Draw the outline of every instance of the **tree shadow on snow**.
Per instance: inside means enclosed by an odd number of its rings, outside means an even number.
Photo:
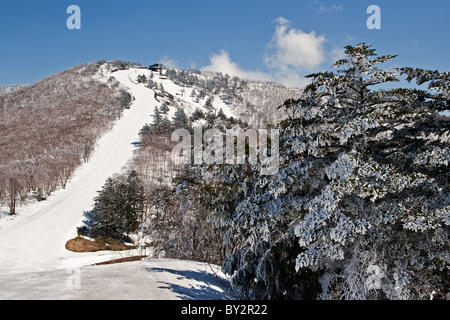
[[[163,285],[158,288],[168,289],[179,294],[179,298],[183,300],[225,300],[228,298],[227,293],[229,290],[229,284],[227,280],[215,277],[207,272],[183,270],[176,270],[164,268],[147,268],[147,271],[158,272],[167,272],[178,276],[177,279],[182,281],[185,280],[193,280],[198,283],[194,284],[186,282],[178,284],[162,281],[158,281]]]

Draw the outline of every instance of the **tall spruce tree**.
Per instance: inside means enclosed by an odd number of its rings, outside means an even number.
[[[138,177],[136,171],[133,170],[129,175],[127,179],[126,192],[126,205],[127,203],[126,212],[126,229],[125,229],[127,233],[136,231],[145,209],[144,205],[145,201],[144,187]]]
[[[155,106],[154,110],[154,114],[152,115],[153,119],[153,126],[156,128],[160,127],[161,122],[162,118],[160,109],[156,106]]]
[[[170,111],[169,104],[167,101],[164,101],[161,106],[160,109],[161,114],[166,114]]]
[[[139,223],[144,210],[144,190],[139,180],[135,171],[132,171],[127,179],[127,183],[121,183],[108,178],[105,184],[99,192],[97,197],[94,200],[94,204],[93,209],[89,212],[85,212],[85,220],[84,222],[87,227],[87,235],[95,238],[100,237],[107,238],[111,238],[123,241],[128,240],[129,233],[134,232],[138,229]]]
[[[417,79],[418,83],[429,83],[428,90],[410,89],[373,89],[385,83],[398,81],[399,73],[378,68],[395,55],[378,56],[369,45],[346,46],[346,58],[338,61],[332,66],[335,70],[309,75],[312,81],[300,99],[286,101],[284,106],[290,117],[279,123],[281,168],[276,175],[258,177],[253,167],[240,182],[232,182],[239,200],[226,210],[213,203],[233,203],[229,192],[217,193],[218,188],[202,186],[203,196],[212,199],[203,203],[211,212],[209,220],[223,229],[225,244],[239,242],[223,263],[223,270],[232,276],[232,284],[238,296],[249,299],[412,299],[449,296],[450,238],[449,137],[450,121],[438,111],[449,110],[449,74],[406,68],[397,70],[408,76],[407,80]],[[229,172],[228,177],[237,176]]]
[[[172,116],[172,121],[173,127],[177,129],[182,128],[187,128],[188,126],[188,118],[185,112],[182,108],[177,108],[177,109],[173,117]]]
[[[98,195],[94,200],[94,205],[92,210],[85,213],[85,218],[84,222],[87,227],[87,234],[93,238],[101,237],[109,238],[107,237],[117,238],[118,222],[115,218],[117,217],[112,213],[116,211],[117,206],[116,187],[116,183],[109,177],[100,191],[98,191]]]

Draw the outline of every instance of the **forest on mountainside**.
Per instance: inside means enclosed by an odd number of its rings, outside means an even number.
[[[142,208],[141,223],[136,229],[142,237],[147,236],[157,253],[173,258],[194,259],[222,264],[223,271],[230,275],[235,296],[244,299],[450,299],[450,188],[449,183],[450,135],[450,118],[443,113],[449,110],[450,90],[450,73],[405,67],[389,71],[381,67],[396,55],[379,56],[371,46],[362,43],[345,48],[346,57],[335,62],[329,70],[308,75],[311,81],[300,97],[293,97],[280,106],[287,116],[278,122],[280,167],[275,175],[260,175],[261,164],[205,164],[173,167],[175,179],[172,184],[154,184],[142,171],[145,154],[169,153],[173,145],[169,134],[174,127],[167,122],[167,135],[151,131],[158,130],[157,121],[145,128],[141,137],[145,150],[129,168],[135,169],[144,189],[146,205]],[[236,125],[214,114],[210,126],[223,131]],[[403,76],[408,82],[416,82],[416,88],[391,87]],[[192,130],[192,117],[182,125]],[[389,90],[382,86],[389,83]]]
[[[15,214],[17,206],[31,197],[39,201],[45,200],[56,188],[64,188],[76,167],[82,162],[87,162],[99,136],[110,129],[115,119],[121,118],[122,110],[130,105],[132,96],[113,78],[107,83],[94,79],[97,72],[106,62],[100,61],[74,67],[51,76],[29,86],[23,87],[13,92],[0,96],[0,168],[0,205],[6,205],[11,215]],[[117,62],[111,62],[110,68],[117,67]]]
[[[345,47],[346,57],[337,61],[327,70],[309,75],[310,85],[299,91],[290,91],[274,84],[253,82],[221,74],[207,75],[194,71],[168,70],[167,77],[181,88],[190,88],[190,98],[200,106],[188,113],[187,102],[167,91],[159,80],[139,76],[136,80],[154,91],[160,104],[140,133],[140,141],[126,172],[109,178],[96,198],[93,209],[85,214],[85,226],[78,231],[89,237],[108,237],[150,245],[153,257],[185,259],[221,264],[224,272],[230,275],[234,296],[240,299],[450,299],[450,187],[449,183],[450,135],[450,73],[407,67],[385,70],[384,65],[397,55],[378,55],[370,45],[361,44]],[[130,63],[101,61],[75,67],[0,97],[0,205],[6,205],[13,216],[17,205],[31,197],[39,201],[45,200],[56,188],[64,188],[76,167],[89,158],[97,140],[132,103],[133,97],[112,76],[106,81],[98,81],[98,72],[106,63],[108,70],[128,68]],[[180,142],[174,132],[182,128],[191,138],[198,127],[220,133],[221,141],[204,135],[200,148],[204,155],[213,149],[216,157],[225,157],[228,149],[226,134],[263,128],[276,130],[279,136],[267,136],[266,150],[258,149],[258,161],[254,163],[250,136],[244,139],[245,163],[223,161],[188,164],[174,161],[173,149]],[[272,146],[278,146],[279,165],[272,174],[261,174],[264,164],[260,156],[270,149],[273,156]],[[231,117],[212,105],[218,98],[240,116]],[[199,147],[193,143],[186,152],[194,159]],[[408,88],[398,85],[400,78],[417,85]]]

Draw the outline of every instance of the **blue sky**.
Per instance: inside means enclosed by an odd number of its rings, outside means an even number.
[[[78,64],[103,59],[107,60],[116,59],[139,62],[146,65],[161,61],[181,68],[203,68],[257,78],[282,82],[289,86],[302,85],[304,74],[325,70],[334,60],[342,55],[342,49],[345,45],[365,42],[374,46],[379,54],[399,54],[398,58],[391,61],[389,67],[407,66],[448,71],[450,46],[449,36],[450,26],[450,1],[444,0],[414,1],[356,0],[188,0],[130,0],[126,1],[112,0],[23,0],[7,1],[0,1],[0,84],[30,84],[52,74]],[[78,5],[81,10],[81,30],[69,30],[65,24],[69,16],[66,12],[69,5]],[[366,22],[370,15],[366,13],[367,7],[373,4],[381,8],[381,30],[367,29]]]

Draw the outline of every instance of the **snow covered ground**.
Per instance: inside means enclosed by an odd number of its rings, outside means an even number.
[[[211,268],[217,269],[217,265],[211,267],[207,264],[189,261],[173,260],[148,260],[96,266],[89,266],[48,271],[31,272],[13,275],[0,275],[0,299],[17,300],[154,300],[220,300],[226,298],[228,283],[226,279],[220,276],[215,276]]]
[[[160,106],[154,98],[153,91],[134,81],[138,72],[147,73],[151,71],[145,70],[131,69],[116,72],[112,74],[118,81],[130,89],[135,99],[131,108],[124,111],[123,117],[114,125],[113,129],[100,138],[96,149],[89,161],[78,168],[64,190],[58,190],[46,201],[23,207],[15,219],[0,219],[0,299],[37,299],[41,298],[54,299],[108,298],[117,299],[123,298],[166,299],[191,297],[198,298],[207,298],[209,291],[216,300],[220,295],[221,289],[210,288],[209,283],[215,283],[212,271],[204,266],[195,262],[183,261],[148,261],[99,266],[91,266],[91,264],[125,256],[137,255],[136,251],[122,252],[103,251],[92,253],[74,253],[65,249],[65,243],[76,235],[76,227],[82,224],[83,213],[92,207],[94,198],[108,177],[120,172],[131,158],[139,138],[138,133],[145,123],[149,122],[155,106]],[[79,277],[81,285],[80,289],[68,291],[67,280]],[[226,288],[226,283],[222,278],[217,284],[217,288]],[[192,289],[183,290],[183,284]],[[199,292],[199,288],[204,288],[204,293]]]

